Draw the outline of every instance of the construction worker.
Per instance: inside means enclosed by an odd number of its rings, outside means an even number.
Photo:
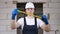
[[[34,15],[34,13],[35,12],[34,9],[35,9],[35,7],[34,4],[31,2],[26,3],[25,8],[26,9],[27,16],[23,18],[22,17],[17,22],[15,22],[15,17],[19,12],[18,12],[18,9],[14,9],[12,13],[12,20],[11,20],[11,29],[15,29],[18,28],[20,25],[22,29],[22,34],[38,34],[38,28],[40,27],[40,28],[42,28],[44,31],[49,32],[50,31],[50,24],[48,23],[48,21],[45,15],[42,16],[43,19],[42,20],[31,15]],[[31,14],[30,16],[29,14]],[[42,21],[43,20],[43,21]]]

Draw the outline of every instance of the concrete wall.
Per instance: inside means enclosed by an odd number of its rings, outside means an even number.
[[[17,6],[14,4],[12,4],[12,0],[0,0],[0,34],[16,34],[16,30],[11,30],[10,25],[11,15],[11,13],[13,9],[14,8]]]
[[[58,28],[59,32],[58,30],[56,34],[60,34],[60,22],[59,24],[60,20],[60,11],[59,13],[60,9],[60,0],[36,0],[38,1],[34,0],[25,0],[21,1],[21,0],[20,1],[18,0],[16,1],[23,2],[29,1],[27,2],[31,1],[34,2],[32,1],[36,2],[47,2],[45,3],[44,3],[43,8],[44,15],[45,13],[47,15],[49,12],[50,16],[49,23],[50,23],[52,28],[50,29],[53,31],[46,33],[48,32],[44,32],[44,34],[55,34],[55,30],[57,30]],[[3,0],[5,1],[1,0],[0,1],[0,34],[16,34],[16,30],[11,30],[10,27],[11,14],[11,13],[14,7],[15,9],[16,5],[11,3],[13,2],[12,1],[14,0]]]
[[[53,31],[47,33],[47,32],[44,32],[44,34],[60,34],[60,0],[50,0],[50,2],[47,2],[44,4],[44,8],[43,8],[44,14],[46,14],[47,15],[49,13],[50,15],[49,23],[51,24],[51,30]],[[59,31],[56,31],[56,30],[59,30]],[[56,32],[55,31],[56,31]]]

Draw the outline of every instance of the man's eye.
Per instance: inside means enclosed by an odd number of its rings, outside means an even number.
[[[33,10],[33,8],[30,9]]]
[[[32,11],[32,8],[31,9]]]
[[[29,8],[28,9],[29,11]]]
[[[33,8],[28,8],[28,10],[33,10]]]

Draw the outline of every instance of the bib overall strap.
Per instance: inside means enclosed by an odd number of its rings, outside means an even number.
[[[35,16],[35,25],[37,25],[37,20]]]
[[[26,25],[26,18],[24,16],[24,25]]]

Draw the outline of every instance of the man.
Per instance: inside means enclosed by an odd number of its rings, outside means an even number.
[[[33,3],[29,2],[28,2],[25,7],[27,15],[26,17],[22,18],[20,18],[17,22],[16,24],[15,20],[15,16],[20,12],[16,11],[19,9],[15,9],[12,13],[12,14],[11,27],[11,29],[15,29],[19,27],[20,25],[22,29],[22,34],[38,34],[38,28],[41,27],[44,31],[49,32],[50,30],[50,26],[46,19],[45,18],[44,20],[45,16],[42,16],[43,19],[41,20],[37,18],[32,16],[33,15],[34,15],[35,10],[34,12],[34,10],[35,8]],[[29,15],[30,13],[31,15]],[[43,21],[42,22],[42,20],[43,20]],[[43,22],[44,21],[46,22]]]

